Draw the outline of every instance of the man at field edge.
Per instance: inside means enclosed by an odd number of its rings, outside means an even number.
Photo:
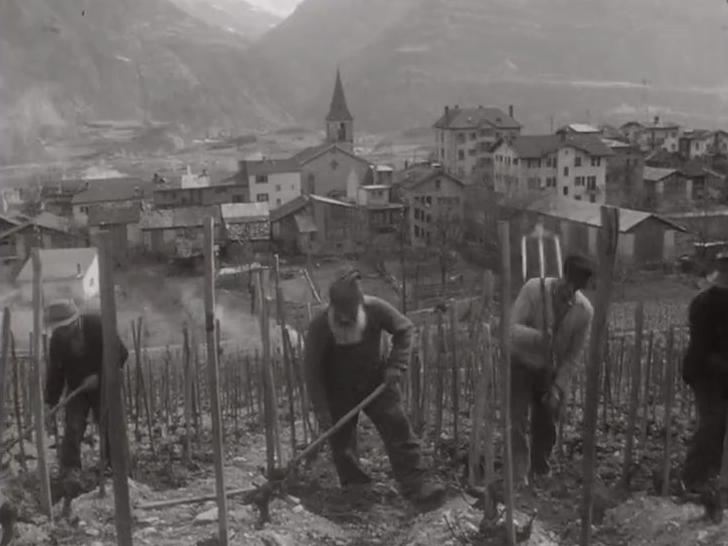
[[[569,378],[587,339],[593,316],[593,307],[581,290],[585,289],[594,273],[594,261],[584,256],[573,254],[566,257],[563,266],[563,278],[545,278],[547,324],[545,326],[541,278],[530,278],[521,289],[512,307],[511,324],[511,368],[512,378],[511,391],[512,435],[514,483],[521,485],[550,476],[550,458],[556,439],[556,428]],[[544,340],[544,329],[551,341],[551,350],[547,352]],[[530,437],[528,432],[530,412]]]
[[[699,492],[715,486],[721,470],[724,440],[728,418],[728,252],[717,255],[715,262],[715,271],[709,278],[712,285],[694,298],[688,307],[689,341],[683,363],[683,380],[694,392],[697,409],[698,426],[690,440],[687,454],[682,473],[682,481],[688,491]]]
[[[315,317],[309,325],[305,342],[305,375],[312,404],[322,428],[327,429],[384,382],[387,389],[364,410],[376,427],[384,443],[393,472],[402,494],[421,510],[430,510],[442,505],[446,495],[446,488],[423,464],[420,447],[402,406],[400,383],[409,361],[413,343],[414,326],[411,321],[387,302],[379,298],[363,294],[360,284],[361,275],[355,270],[346,270],[329,287],[329,306]],[[360,466],[356,451],[356,434],[357,420],[356,416],[331,437],[330,442],[334,465],[342,486],[370,484],[371,479]],[[386,359],[382,352],[382,332],[392,334],[391,351]]]

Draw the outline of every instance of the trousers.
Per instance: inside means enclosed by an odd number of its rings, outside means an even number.
[[[697,427],[689,441],[687,454],[682,473],[682,479],[685,486],[689,489],[703,484],[720,474],[723,450],[723,445],[728,417],[728,404],[723,395],[723,388],[719,381],[702,380],[696,382],[691,385],[696,401],[698,422]]]
[[[71,400],[65,408],[65,428],[60,451],[60,467],[62,472],[67,472],[73,470],[81,470],[82,466],[81,455],[81,446],[85,434],[89,412],[91,412],[95,423],[98,425],[100,418],[100,401],[98,391],[80,394]],[[110,445],[108,431],[105,431],[105,448],[106,464],[110,465]]]
[[[388,388],[364,409],[364,413],[371,419],[383,441],[394,476],[404,495],[412,494],[419,485],[426,472],[421,456],[420,445],[412,430],[402,404],[400,388],[396,386]],[[357,415],[332,436],[329,441],[336,470],[342,486],[368,482],[369,478],[360,466],[357,451]],[[326,391],[331,419],[335,423],[371,393],[383,381],[383,373],[376,373],[368,380],[359,383],[350,381],[343,377],[336,377],[326,382]]]
[[[511,405],[512,427],[513,470],[515,483],[525,482],[530,474],[544,475],[550,472],[550,459],[556,440],[556,431],[560,408],[555,408],[550,401],[552,382],[546,372],[529,370],[516,359],[511,359]]]

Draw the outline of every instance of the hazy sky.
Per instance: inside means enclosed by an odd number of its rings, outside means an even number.
[[[245,0],[250,4],[257,6],[282,16],[286,16],[293,12],[295,8],[302,0]]]

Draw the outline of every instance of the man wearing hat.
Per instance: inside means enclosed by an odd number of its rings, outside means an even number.
[[[695,396],[698,418],[698,426],[690,440],[682,475],[682,481],[687,490],[697,492],[711,486],[720,473],[724,439],[728,415],[728,252],[716,256],[714,273],[708,278],[712,285],[696,296],[688,308],[689,342],[683,362],[683,379],[691,388]]]
[[[305,342],[305,376],[312,404],[322,428],[329,428],[384,382],[387,389],[364,410],[376,427],[384,443],[395,478],[403,495],[421,510],[435,509],[444,502],[446,494],[445,486],[424,466],[418,441],[415,437],[401,403],[400,381],[411,357],[414,328],[412,322],[387,302],[379,298],[363,294],[360,285],[360,274],[356,271],[345,271],[329,287],[329,306],[317,315],[309,325]],[[331,437],[330,442],[334,465],[342,486],[370,484],[371,479],[360,466],[356,452],[356,434],[357,420],[356,416]],[[391,334],[391,349],[386,359],[382,351],[382,332]]]
[[[512,387],[511,402],[514,481],[518,486],[527,485],[530,481],[550,477],[550,458],[556,439],[556,429],[570,373],[575,366],[587,339],[593,315],[593,307],[582,291],[593,277],[594,263],[587,257],[572,253],[563,262],[563,278],[545,278],[545,288],[547,325],[544,325],[544,302],[540,278],[529,279],[521,289],[512,307],[511,324],[511,359]],[[551,341],[550,351],[545,347],[544,330]]]
[[[101,377],[103,366],[103,337],[101,317],[97,314],[89,313],[81,313],[73,301],[64,300],[51,303],[45,309],[45,325],[51,332],[49,343],[49,367],[46,378],[45,403],[49,409],[55,406],[59,401],[64,388],[69,393],[81,386],[89,377],[95,375]],[[100,385],[83,392],[71,399],[65,407],[65,428],[60,450],[60,475],[77,479],[81,469],[81,444],[85,433],[89,411],[93,412],[93,417],[98,425],[101,416],[100,397]],[[128,351],[119,337],[118,342],[120,367],[124,365],[128,357]],[[106,447],[107,465],[110,460],[108,432],[105,439]]]

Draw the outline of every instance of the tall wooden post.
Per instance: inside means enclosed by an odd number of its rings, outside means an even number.
[[[501,298],[500,331],[503,376],[504,446],[504,474],[506,510],[506,528],[509,546],[515,546],[516,540],[514,521],[514,494],[513,471],[512,432],[511,399],[510,330],[511,301],[511,266],[510,227],[508,221],[499,221],[498,226],[501,250]]]
[[[218,362],[219,354],[217,343],[215,313],[215,292],[214,288],[215,272],[214,239],[214,218],[207,217],[204,224],[204,283],[205,317],[210,398],[213,427],[213,451],[215,466],[216,488],[218,512],[219,536],[219,545],[228,546],[229,540],[227,510],[227,500],[225,488],[222,423],[219,396],[219,377]]]
[[[34,372],[31,382],[32,402],[35,425],[35,436],[38,461],[38,476],[40,484],[41,506],[45,514],[52,520],[52,507],[50,481],[46,458],[46,439],[43,396],[43,365],[42,342],[43,330],[42,267],[38,248],[34,248],[32,256],[33,276],[33,334],[32,339]]]
[[[6,409],[8,388],[7,387],[7,372],[10,352],[11,314],[9,308],[5,307],[3,311],[2,320],[2,337],[0,343],[0,439],[4,438],[5,427],[6,423]],[[0,460],[2,460],[3,450],[4,445],[0,441]]]
[[[603,362],[603,354],[616,257],[619,231],[619,208],[601,206],[601,227],[598,233],[598,264],[597,287],[594,315],[589,342],[588,365],[586,372],[586,403],[584,417],[584,456],[583,461],[584,483],[581,511],[581,529],[580,546],[588,546],[591,542],[592,511],[596,456],[596,432],[598,413],[600,375]]]
[[[636,432],[641,376],[642,347],[643,343],[644,321],[644,303],[638,302],[635,312],[635,343],[632,364],[632,378],[630,390],[630,401],[624,460],[621,479],[623,489],[628,489],[630,485],[633,456],[634,438]]]
[[[103,379],[100,387],[106,390],[101,397],[107,408],[107,418],[100,442],[105,445],[104,433],[108,435],[113,474],[116,534],[116,538],[118,546],[131,546],[133,542],[131,509],[128,482],[129,469],[128,452],[128,444],[123,396],[123,376],[120,366],[120,353],[115,300],[115,296],[113,240],[110,232],[106,231],[100,234],[98,250],[100,299],[103,337]],[[105,465],[102,458],[100,466]]]

